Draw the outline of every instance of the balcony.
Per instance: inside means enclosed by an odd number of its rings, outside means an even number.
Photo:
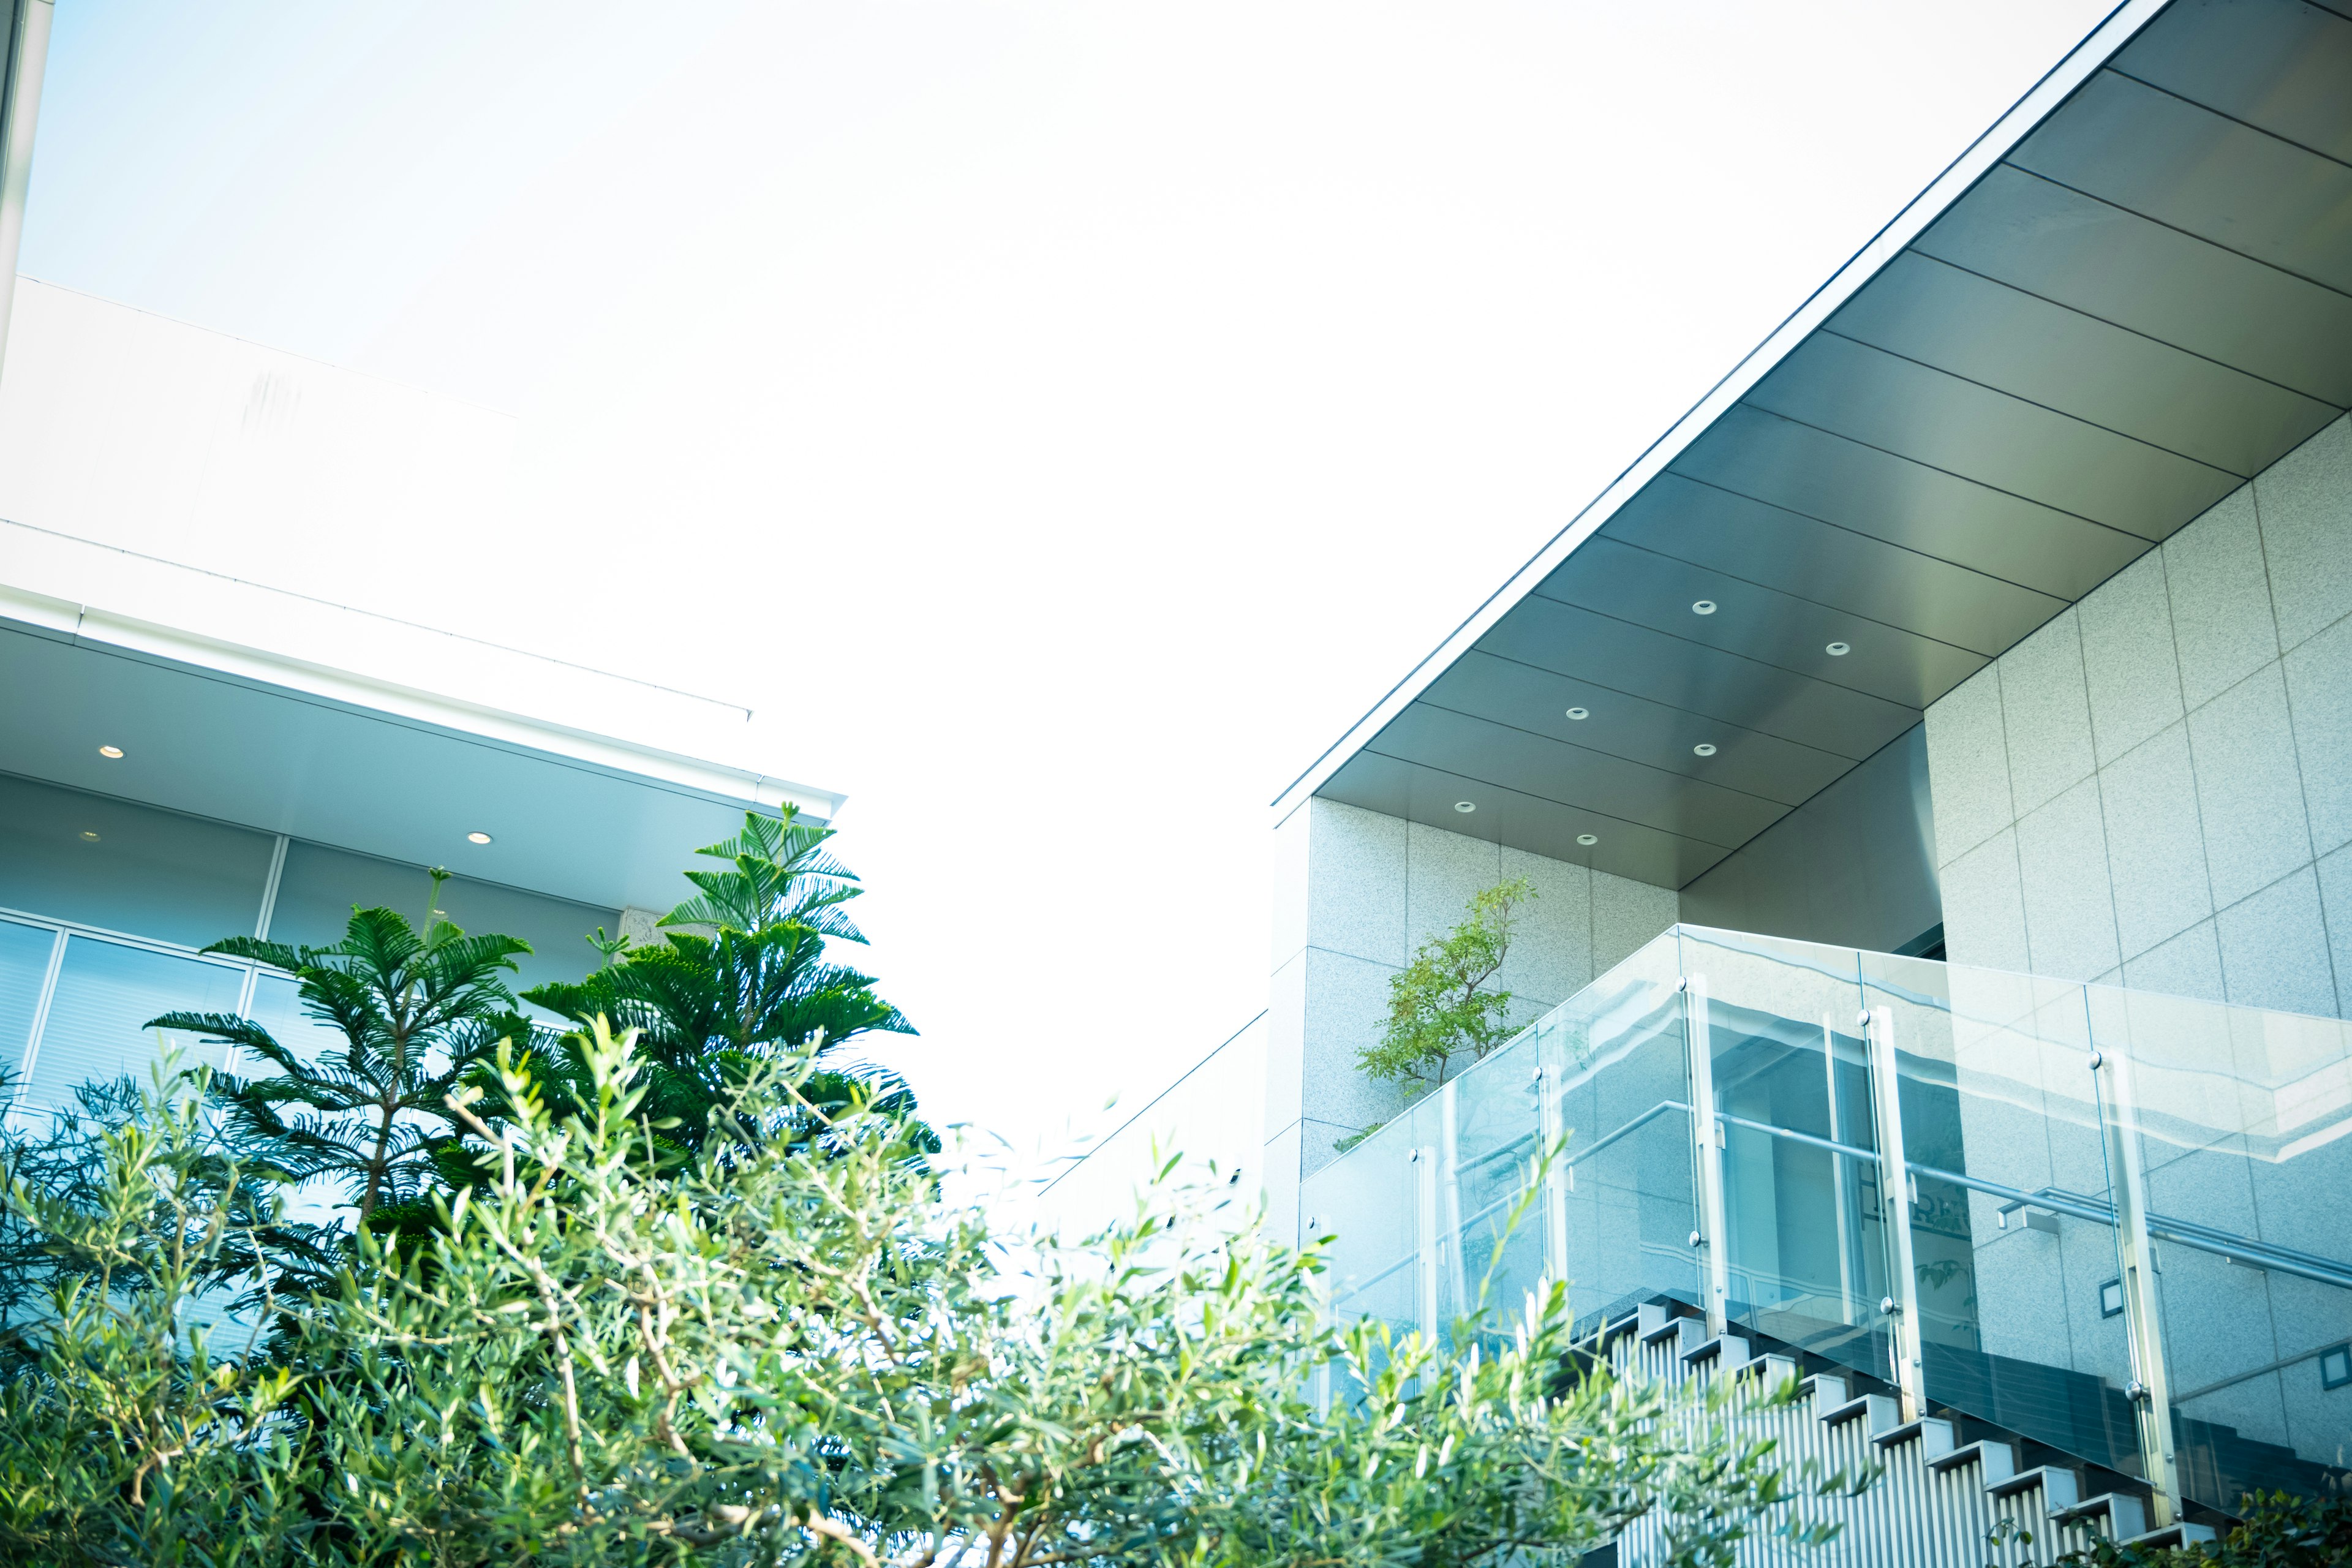
[[[2248,1489],[2314,1491],[2345,1470],[2352,1397],[2352,1024],[1679,925],[1307,1180],[1301,1194],[1309,1231],[1332,1235],[1331,1306],[1438,1337],[1507,1322],[1538,1282],[1564,1279],[1580,1321],[1612,1325],[1644,1308],[1696,1317],[1706,1339],[1731,1331],[1776,1342],[1814,1368],[1883,1381],[1910,1420],[1937,1411],[2107,1472],[2156,1499],[2158,1517],[2235,1512]]]

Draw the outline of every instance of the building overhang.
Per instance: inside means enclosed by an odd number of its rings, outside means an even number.
[[[443,865],[471,877],[597,906],[668,908],[691,850],[735,834],[745,812],[794,806],[819,822],[836,816],[843,797],[796,784],[757,763],[760,731],[750,710],[13,523],[0,522],[8,584],[0,587],[0,771],[415,864]]]
[[[1277,821],[1312,795],[1349,803],[1674,889],[1686,884],[1916,724],[1928,705],[2352,406],[2352,0],[2132,0],[2113,14],[1274,803]]]

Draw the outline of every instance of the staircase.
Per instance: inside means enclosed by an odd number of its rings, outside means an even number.
[[[1603,1329],[1581,1348],[1624,1375],[1676,1384],[1709,1379],[1737,1379],[1759,1405],[1764,1394],[1796,1385],[1795,1402],[1771,1408],[1748,1408],[1737,1418],[1748,1435],[1777,1439],[1779,1454],[1792,1466],[1812,1465],[1820,1473],[1882,1471],[1859,1496],[1801,1497],[1790,1506],[1798,1519],[1843,1526],[1825,1548],[1801,1549],[1777,1536],[1762,1535],[1741,1543],[1737,1561],[1745,1568],[2038,1568],[2098,1540],[2179,1544],[2214,1539],[2211,1527],[2192,1523],[2150,1531],[2146,1488],[2111,1468],[2076,1460],[1973,1420],[1938,1415],[1904,1423],[1893,1391],[1854,1372],[1804,1373],[1797,1358],[1738,1332],[1713,1336],[1677,1302],[1652,1302]],[[1664,1560],[1663,1521],[1647,1517],[1630,1527],[1613,1547],[1614,1568],[1639,1568]]]

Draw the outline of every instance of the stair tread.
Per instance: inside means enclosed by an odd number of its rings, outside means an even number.
[[[1961,1467],[1970,1463],[1979,1463],[1997,1452],[2003,1462],[2004,1479],[2016,1472],[2016,1448],[2011,1442],[2002,1439],[1979,1439],[1959,1447],[1948,1453],[1929,1458],[1927,1462],[1929,1468],[1939,1471]]]
[[[2043,1465],[2031,1468],[1989,1485],[1988,1490],[1998,1496],[2004,1496],[2042,1485],[2051,1478],[2063,1478],[2071,1489],[2080,1490],[2080,1472],[2071,1467]]]

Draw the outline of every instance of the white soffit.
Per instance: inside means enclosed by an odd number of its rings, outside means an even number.
[[[1672,888],[1682,887],[1917,722],[1925,707],[2352,405],[2352,0],[2133,0],[2118,9],[1273,803],[1276,821],[1318,795]]]

